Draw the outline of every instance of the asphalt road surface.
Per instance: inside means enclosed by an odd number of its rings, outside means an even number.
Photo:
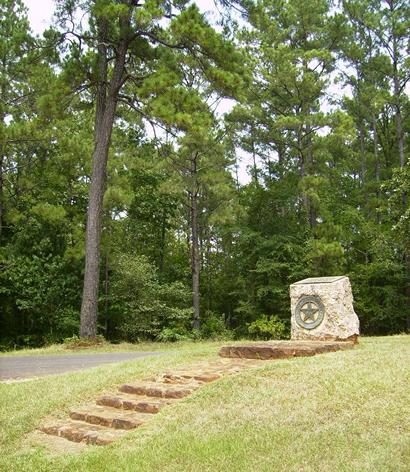
[[[23,356],[0,356],[0,380],[20,379],[29,378],[85,369],[97,366],[104,364],[120,362],[158,354],[158,352],[113,352],[109,353],[85,354],[59,355]]]

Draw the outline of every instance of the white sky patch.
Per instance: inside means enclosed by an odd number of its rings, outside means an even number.
[[[41,35],[46,28],[50,26],[54,12],[55,8],[55,4],[54,0],[23,0],[28,9],[28,16],[33,33],[36,34]]]

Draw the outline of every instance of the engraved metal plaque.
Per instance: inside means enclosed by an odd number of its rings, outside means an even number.
[[[298,325],[306,329],[310,330],[315,328],[321,324],[324,318],[325,311],[324,306],[320,298],[314,294],[310,296],[302,296],[299,300],[296,306],[295,311],[295,319]]]

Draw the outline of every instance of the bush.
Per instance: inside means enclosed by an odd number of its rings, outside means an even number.
[[[105,339],[102,335],[98,335],[95,337],[83,338],[73,335],[72,337],[66,338],[63,341],[64,347],[67,349],[75,349],[90,348],[103,345],[107,343]]]
[[[36,348],[40,347],[44,344],[43,339],[41,335],[33,334],[35,335],[19,335],[12,338],[0,338],[0,351],[7,351],[23,349],[32,348]]]
[[[146,257],[123,254],[118,257],[112,281],[113,296],[111,300],[112,314],[116,318],[114,323],[117,327],[120,337],[131,342],[137,342],[143,340],[159,339],[165,329],[170,331],[165,331],[164,338],[168,334],[172,338],[171,332],[180,335],[189,331],[192,317],[192,309],[190,305],[190,293],[182,283],[160,283],[155,268]]]
[[[248,327],[248,332],[251,337],[255,339],[261,339],[265,340],[276,339],[282,339],[286,337],[287,332],[286,328],[285,323],[275,316],[269,317],[263,314],[262,317],[251,323],[247,325]]]
[[[206,311],[203,316],[200,329],[200,338],[202,339],[227,340],[232,339],[233,336],[231,331],[226,328],[223,316],[214,312],[210,311]]]
[[[157,341],[162,342],[170,342],[185,341],[193,339],[189,337],[186,332],[181,331],[176,328],[164,328],[158,335],[156,338]]]
[[[37,347],[52,342],[59,342],[64,338],[78,331],[80,318],[78,309],[80,305],[81,282],[79,266],[62,256],[50,254],[18,255],[11,253],[0,264],[4,264],[5,269],[0,271],[0,332],[13,338],[16,345],[27,347]],[[24,337],[31,336],[32,340],[19,339],[19,333],[24,332]],[[43,251],[47,252],[47,245]]]

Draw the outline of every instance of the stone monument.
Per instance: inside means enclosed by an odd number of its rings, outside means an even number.
[[[291,308],[291,340],[330,341],[350,341],[357,342],[359,334],[359,321],[353,307],[353,297],[349,278],[344,276],[308,278],[295,283],[290,286]]]
[[[230,345],[222,347],[219,352],[220,357],[265,360],[304,356],[311,356],[327,352],[331,352],[353,348],[358,339],[359,333],[359,321],[353,307],[353,298],[349,278],[345,276],[337,276],[333,277],[322,277],[305,279],[290,286],[291,304],[291,341],[273,341]]]

